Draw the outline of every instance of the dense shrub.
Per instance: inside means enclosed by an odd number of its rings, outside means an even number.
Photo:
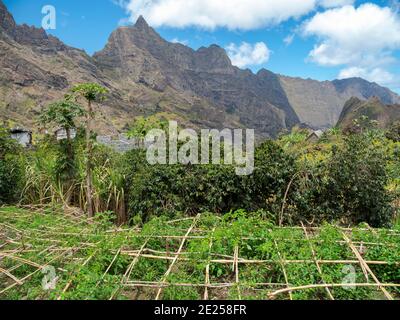
[[[275,142],[267,141],[257,148],[255,158],[255,169],[252,176],[237,176],[234,166],[226,165],[148,165],[143,152],[133,151],[127,157],[127,188],[129,193],[128,198],[130,213],[145,221],[153,215],[159,215],[164,214],[173,215],[177,213],[192,214],[203,211],[223,213],[238,209],[256,210],[261,209],[273,211],[280,206],[285,188],[296,170],[294,160],[283,151]]]
[[[131,167],[127,182],[129,210],[131,214],[140,217],[141,220],[147,221],[151,216],[168,215],[172,216],[178,213],[187,214],[191,214],[202,211],[225,212],[236,206],[244,192],[244,188],[240,184],[240,178],[236,176],[234,167],[228,166],[189,166],[177,164],[178,165],[148,165],[144,156],[140,163],[130,161]],[[137,155],[129,158],[132,159],[138,160]]]
[[[138,220],[146,221],[154,215],[165,215],[174,216],[178,213],[186,215],[204,211],[223,213],[239,209],[250,211],[264,210],[275,222],[294,224],[304,221],[316,223],[327,221],[339,221],[346,224],[355,224],[366,222],[375,227],[388,225],[392,221],[393,215],[390,196],[386,189],[388,182],[386,167],[387,160],[384,151],[377,147],[382,144],[374,144],[379,135],[366,132],[361,134],[351,135],[345,138],[343,145],[334,146],[330,156],[315,163],[307,162],[302,165],[291,155],[283,150],[276,142],[267,141],[256,148],[254,173],[249,176],[237,176],[233,166],[217,165],[198,166],[170,165],[148,165],[143,151],[135,151],[126,156],[127,197],[129,213]]]
[[[18,201],[22,189],[23,181],[23,171],[22,160],[19,154],[20,148],[16,142],[9,138],[9,132],[4,128],[0,128],[0,204],[7,203],[9,204]]]
[[[282,205],[287,187],[291,180],[299,170],[295,162],[294,157],[285,152],[276,142],[268,140],[256,148],[255,155],[255,169],[253,174],[247,178],[249,182],[246,187],[248,196],[246,208],[250,211],[255,211],[259,209],[264,209],[278,213]]]
[[[389,129],[386,134],[386,137],[391,140],[395,142],[400,142],[400,121],[396,122],[389,128]]]
[[[375,227],[386,226],[392,221],[393,215],[393,210],[391,207],[391,198],[386,190],[388,183],[388,177],[386,171],[386,164],[387,160],[384,150],[376,144],[364,134],[349,136],[343,148],[338,150],[334,150],[332,158],[328,164],[328,182],[326,185],[326,197],[328,200],[330,208],[336,217],[342,217],[347,218],[354,223],[366,222]]]
[[[386,169],[387,159],[381,143],[375,143],[376,135],[369,132],[358,134],[347,136],[342,146],[333,146],[332,156],[325,161],[317,163],[314,167],[308,169],[297,183],[293,197],[296,208],[293,221],[306,220],[318,223],[325,221],[339,221],[345,224],[355,224],[366,222],[375,227],[388,226],[393,218],[393,210],[391,206],[392,199],[386,188],[389,182]]]

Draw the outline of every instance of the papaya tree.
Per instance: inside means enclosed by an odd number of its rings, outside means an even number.
[[[40,125],[50,125],[64,129],[66,133],[66,141],[60,141],[60,151],[57,164],[57,174],[59,179],[63,182],[67,182],[67,188],[69,191],[75,177],[75,156],[71,134],[72,130],[77,128],[76,122],[77,118],[85,116],[85,111],[82,106],[72,101],[70,98],[66,97],[65,99],[49,104],[40,115],[39,119]]]
[[[86,185],[87,207],[87,212],[89,217],[94,217],[93,194],[92,157],[93,159],[92,123],[94,119],[93,103],[103,101],[107,92],[107,89],[95,83],[84,83],[74,86],[71,90],[72,94],[74,95],[76,99],[82,98],[86,100],[87,104],[86,121],[86,146],[87,150],[86,173]]]

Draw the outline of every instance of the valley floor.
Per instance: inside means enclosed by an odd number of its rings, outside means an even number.
[[[259,217],[253,217],[240,211],[221,217],[211,214],[205,214],[173,221],[154,219],[142,228],[114,227],[104,214],[94,220],[68,215],[55,209],[41,207],[31,208],[1,207],[0,212],[0,299],[159,299],[163,300],[176,299],[235,299],[291,299],[295,300],[314,299],[400,299],[400,226],[390,230],[369,228],[366,224],[354,229],[347,229],[327,224],[318,228],[304,226],[279,228]]]

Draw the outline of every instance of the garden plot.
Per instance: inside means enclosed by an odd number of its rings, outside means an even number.
[[[160,218],[152,220],[142,228],[116,227],[102,214],[96,220],[55,213],[58,209],[38,207],[34,208],[0,208],[0,299],[147,299],[164,300],[183,299],[204,300],[227,299],[283,299],[292,300],[315,299],[323,300],[344,299],[400,299],[400,231],[372,229],[365,225],[351,230],[327,224],[317,228],[306,225],[295,227],[277,227],[267,221],[241,211],[221,217],[211,214],[204,214],[194,217],[171,221]]]

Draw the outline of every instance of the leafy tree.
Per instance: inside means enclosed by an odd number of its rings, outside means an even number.
[[[59,155],[58,168],[57,172],[59,178],[64,177],[65,175],[65,180],[73,181],[75,173],[75,157],[71,135],[71,130],[76,129],[77,128],[76,119],[85,115],[85,111],[81,105],[73,102],[69,97],[65,99],[51,104],[41,113],[39,121],[42,125],[52,125],[65,129],[67,137],[66,141],[60,141],[61,151]]]
[[[72,94],[78,99],[80,97],[85,99],[87,103],[86,132],[87,155],[86,172],[86,179],[87,209],[89,218],[94,216],[93,195],[93,179],[92,170],[93,152],[92,129],[92,123],[94,118],[93,103],[103,101],[107,92],[107,89],[95,83],[84,83],[74,86],[71,90]]]
[[[77,128],[76,122],[76,118],[81,117],[85,115],[85,111],[82,106],[74,102],[67,98],[63,100],[50,104],[48,106],[40,116],[40,122],[43,124],[49,124],[56,125],[66,130],[68,139],[70,139],[70,130]]]

